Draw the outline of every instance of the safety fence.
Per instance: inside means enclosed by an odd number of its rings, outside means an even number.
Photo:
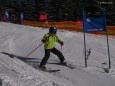
[[[68,21],[60,22],[44,22],[30,21],[23,21],[22,23],[23,25],[27,25],[31,26],[40,27],[47,28],[53,26],[59,29],[70,30],[72,31],[83,32],[83,26],[82,25],[78,25],[77,22]],[[107,31],[109,35],[111,35],[115,36],[115,26],[107,26]],[[94,34],[106,34],[103,32],[94,32]],[[92,33],[93,33],[93,32],[92,31]]]

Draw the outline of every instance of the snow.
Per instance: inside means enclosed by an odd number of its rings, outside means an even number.
[[[43,45],[39,46],[41,44],[41,40],[44,34],[48,32],[48,28],[43,28],[28,26],[19,25],[15,24],[0,22],[0,74],[0,86],[115,86],[115,54],[114,55],[115,49],[115,39],[109,38],[110,55],[111,59],[111,66],[112,66],[108,73],[104,70],[104,69],[108,67],[108,54],[107,47],[106,36],[101,36],[89,34],[86,34],[86,42],[87,50],[91,48],[91,53],[87,61],[89,67],[85,68],[84,53],[84,34],[79,32],[75,32],[62,30],[58,30],[57,35],[64,41],[64,45],[61,50],[60,46],[57,42],[56,48],[60,50],[64,55],[67,61],[69,61],[73,63],[76,67],[75,69],[71,69],[67,67],[54,64],[53,63],[59,62],[59,59],[53,54],[51,54],[50,59],[49,58],[47,65],[46,63],[46,67],[53,69],[60,69],[60,71],[55,73],[50,73],[41,71],[35,68],[34,67],[34,66],[39,65],[44,55],[44,47]],[[31,54],[27,57],[26,57],[30,52],[36,48],[37,47],[39,48]]]

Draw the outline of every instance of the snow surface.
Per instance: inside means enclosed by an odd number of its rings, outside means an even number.
[[[100,36],[88,34],[86,34],[86,40],[87,50],[91,48],[91,53],[87,61],[89,67],[85,68],[84,53],[84,34],[79,32],[73,32],[62,30],[58,30],[57,35],[64,41],[64,45],[62,49],[61,48],[59,44],[57,42],[56,48],[60,50],[64,55],[67,61],[69,61],[73,63],[76,67],[75,69],[71,69],[67,67],[54,64],[53,63],[59,62],[59,59],[53,54],[51,54],[50,58],[46,66],[49,68],[54,69],[60,69],[60,71],[55,73],[50,73],[41,71],[35,68],[34,67],[34,66],[39,65],[44,55],[44,48],[42,44],[40,47],[38,47],[41,43],[41,40],[44,34],[48,32],[48,28],[42,28],[27,26],[20,25],[8,23],[0,22],[0,74],[0,86],[115,86],[115,39],[113,39],[109,38],[110,55],[111,59],[111,66],[112,66],[109,72],[108,72],[103,69],[108,67],[108,51],[107,47],[106,36]],[[38,49],[31,54],[27,57],[26,57],[30,52],[36,48],[37,47],[39,48]]]

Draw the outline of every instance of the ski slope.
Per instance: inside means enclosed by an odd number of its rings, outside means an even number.
[[[60,71],[55,73],[50,73],[41,71],[33,67],[36,65],[39,65],[44,55],[44,46],[42,45],[38,47],[41,43],[41,40],[44,34],[48,32],[48,28],[42,28],[27,26],[20,25],[8,23],[0,22],[0,74],[0,83],[4,86],[115,86],[115,54],[114,55],[115,49],[115,40],[110,38],[109,39],[111,62],[112,67],[109,71],[109,73],[108,73],[103,69],[108,67],[108,53],[107,49],[106,36],[99,36],[88,34],[86,34],[86,42],[87,50],[91,48],[91,53],[87,61],[88,65],[87,69],[83,66],[85,66],[84,61],[84,37],[83,33],[78,32],[73,32],[62,30],[58,30],[57,35],[64,41],[64,45],[61,50],[61,46],[57,43],[56,48],[60,50],[64,55],[67,61],[71,61],[76,67],[75,69],[71,69],[67,67],[54,64],[60,60],[53,54],[51,54],[50,58],[47,63],[46,67],[53,69],[60,69]],[[39,48],[38,49],[31,54],[27,57],[26,57],[30,52],[36,48],[37,47]]]

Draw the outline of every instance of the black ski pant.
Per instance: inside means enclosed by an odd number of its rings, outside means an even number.
[[[57,55],[61,62],[63,62],[65,59],[63,55],[60,51],[55,48],[51,49],[45,49],[45,55],[40,64],[40,67],[45,66],[50,56],[50,52],[51,52],[56,55]]]

